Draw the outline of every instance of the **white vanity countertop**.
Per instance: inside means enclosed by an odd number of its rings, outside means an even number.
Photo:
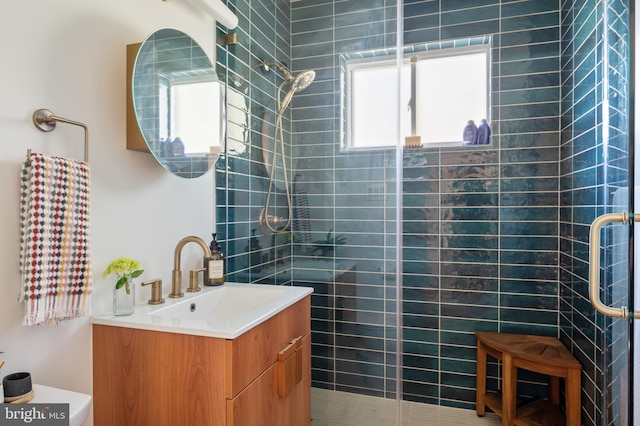
[[[97,315],[91,317],[92,324],[149,330],[229,339],[233,339],[306,297],[314,291],[311,287],[281,286],[237,283],[227,283],[216,287],[203,287],[200,292],[193,293],[185,292],[184,297],[175,299],[164,295],[165,303],[158,305],[150,305],[146,303],[136,305],[134,313],[129,316]]]

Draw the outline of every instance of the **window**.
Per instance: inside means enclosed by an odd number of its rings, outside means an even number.
[[[398,113],[396,99],[398,76],[395,54],[387,50],[380,52],[362,52],[356,55],[343,56],[343,63],[345,115],[345,149],[377,148],[395,146],[398,121],[403,139],[408,136],[420,136],[420,143],[425,146],[461,145],[463,130],[470,119],[479,124],[483,118],[490,122],[490,49],[487,37],[480,42],[473,44],[471,39],[465,46],[459,47],[457,41],[452,47],[443,47],[444,43],[424,46],[424,50],[420,51],[414,46],[406,48],[401,72],[400,109]]]
[[[216,140],[212,140],[211,135],[220,135],[219,123],[215,118],[221,116],[221,89],[218,80],[205,79],[201,81],[195,80],[188,82],[182,82],[170,85],[171,112],[170,117],[173,136],[178,136],[190,142],[184,154],[210,152],[210,147],[220,143]]]
[[[189,141],[185,145],[185,154],[211,153],[212,147],[219,147],[223,129],[220,120],[215,119],[221,116],[222,112],[223,95],[220,82],[214,74],[196,71],[190,74],[185,72],[175,75],[170,73],[161,75],[159,89],[159,133],[161,141],[167,138],[173,139],[179,136],[183,141]]]

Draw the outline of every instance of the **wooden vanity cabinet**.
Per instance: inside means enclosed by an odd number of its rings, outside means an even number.
[[[311,388],[310,295],[233,340],[93,324],[94,425],[99,426],[128,425],[173,426],[182,424],[210,426],[223,425],[246,426],[309,426],[311,422],[310,392]]]

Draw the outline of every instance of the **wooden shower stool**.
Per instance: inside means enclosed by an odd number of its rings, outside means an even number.
[[[557,338],[540,336],[487,332],[476,332],[477,342],[477,364],[476,411],[478,416],[484,416],[486,406],[502,417],[502,426],[521,425],[565,425],[565,416],[559,408],[560,396],[559,379],[564,378],[565,385],[566,426],[580,426],[581,414],[581,365]],[[517,372],[518,368],[549,375],[549,401],[539,400],[516,410],[517,388]],[[502,362],[502,396],[486,392],[487,354]]]

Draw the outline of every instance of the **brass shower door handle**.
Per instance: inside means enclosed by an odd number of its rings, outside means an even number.
[[[597,217],[592,223],[590,227],[589,246],[589,297],[592,304],[596,311],[604,315],[612,317],[625,319],[635,317],[635,312],[629,312],[627,307],[616,308],[605,305],[600,298],[600,232],[603,225],[610,223],[618,222],[627,225],[630,221],[630,215],[626,212],[616,213],[607,214]]]

